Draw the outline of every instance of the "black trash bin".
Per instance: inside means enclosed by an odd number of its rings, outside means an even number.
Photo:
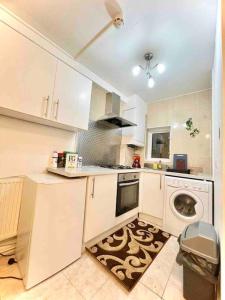
[[[177,256],[177,262],[179,265],[183,265],[183,297],[188,300],[212,300],[216,299],[216,290],[219,268],[219,251],[217,235],[213,226],[210,224],[202,222],[196,222],[186,227],[178,239],[180,246],[180,250]]]

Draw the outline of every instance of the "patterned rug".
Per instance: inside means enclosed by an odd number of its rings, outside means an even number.
[[[138,219],[136,219],[117,231],[93,246],[86,249],[119,280],[128,291],[131,291],[146,270],[151,264],[171,235],[157,228]]]

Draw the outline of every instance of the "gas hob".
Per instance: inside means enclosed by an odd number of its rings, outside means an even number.
[[[123,165],[111,165],[103,164],[105,165],[100,165],[100,167],[112,169],[118,170],[123,169],[134,169],[132,167]]]

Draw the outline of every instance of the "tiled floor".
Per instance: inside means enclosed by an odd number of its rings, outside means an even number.
[[[175,261],[176,255],[178,251],[178,244],[175,237],[171,237],[133,290],[129,293],[92,257],[85,252],[80,259],[61,272],[28,291],[24,291],[23,285],[21,281],[14,280],[10,279],[0,280],[0,299],[3,300],[52,300],[87,300],[91,299],[96,300],[121,300],[125,299],[136,300],[179,300],[183,299],[182,294],[182,268],[177,265]],[[12,275],[16,276],[20,276],[17,265],[8,266],[6,258],[0,258],[0,276]]]

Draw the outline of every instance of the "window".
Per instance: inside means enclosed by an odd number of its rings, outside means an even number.
[[[160,160],[169,161],[170,157],[170,127],[164,127],[162,128],[152,128],[147,130],[147,139],[146,156],[146,160],[149,161]]]

